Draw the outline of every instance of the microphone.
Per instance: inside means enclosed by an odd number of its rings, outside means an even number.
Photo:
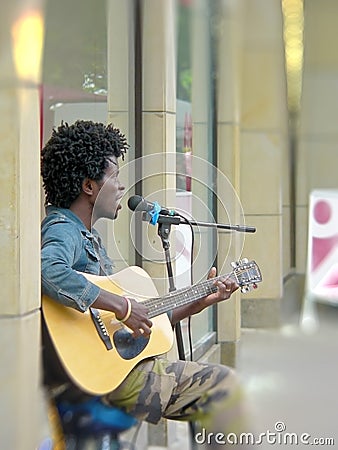
[[[151,212],[155,211],[159,214],[163,215],[174,216],[178,215],[175,210],[166,208],[166,207],[161,206],[156,202],[150,202],[144,199],[142,196],[138,195],[132,195],[128,200],[128,207],[133,211],[138,211]]]
[[[213,227],[241,232],[252,233],[256,233],[256,228],[251,226],[239,225],[231,225],[214,223],[200,222],[195,221],[191,220],[187,221],[179,221],[179,217],[184,217],[173,209],[169,209],[165,207],[160,206],[158,202],[152,202],[145,200],[142,196],[138,195],[134,195],[129,198],[127,203],[130,210],[135,211],[142,211],[148,213],[143,216],[147,218],[150,217],[150,223],[155,226],[160,220],[159,215],[169,216],[173,219],[165,219],[166,221],[171,220],[173,224],[177,225],[181,224],[185,224],[185,225],[189,223],[194,226],[207,227]],[[149,220],[144,218],[143,218],[143,220]]]

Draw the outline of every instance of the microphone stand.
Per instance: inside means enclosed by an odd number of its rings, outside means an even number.
[[[186,221],[182,220],[182,216],[176,215],[167,215],[159,214],[157,219],[158,229],[158,234],[161,239],[166,261],[168,279],[169,283],[169,293],[176,290],[173,274],[170,252],[170,245],[169,238],[172,225],[178,225],[182,224],[185,225],[190,224],[194,226],[207,227],[213,227],[235,231],[254,233],[257,228],[250,226],[238,225],[234,225],[192,221],[186,219]],[[181,360],[185,360],[185,354],[180,321],[175,325],[175,329],[178,351],[179,357]],[[143,221],[149,221],[149,214],[145,211],[142,216]]]
[[[191,225],[205,227],[214,227],[236,231],[247,232],[253,233],[257,230],[253,227],[249,227],[237,225],[232,225],[209,223],[205,222],[187,221],[182,220],[182,216],[174,215],[167,215],[159,214],[157,219],[158,229],[158,234],[161,239],[162,245],[164,251],[169,285],[169,293],[176,290],[173,274],[170,251],[170,243],[169,238],[172,225],[188,224],[190,222]],[[185,360],[185,352],[180,321],[175,324],[175,330],[178,353],[181,360]],[[189,422],[191,437],[192,450],[196,448],[196,443],[194,442],[195,430],[195,422]],[[149,221],[149,215],[145,211],[142,216],[142,220]]]
[[[178,225],[182,222],[180,217],[176,215],[167,215],[159,214],[156,219],[156,222],[158,226],[158,234],[161,239],[162,245],[164,251],[169,285],[169,292],[172,292],[176,290],[173,273],[171,260],[170,249],[170,243],[169,238],[171,230],[171,225]],[[175,326],[175,331],[177,343],[178,352],[180,360],[185,360],[185,354],[180,321]],[[142,212],[142,220],[148,222],[150,217],[148,212]]]
[[[170,250],[170,246],[169,237],[172,225],[176,225],[180,224],[180,218],[176,216],[168,216],[160,215],[157,222],[158,224],[158,234],[161,239],[163,248],[164,250],[167,269],[169,284],[169,292],[176,290],[173,274],[171,261]]]
[[[216,228],[229,230],[233,231],[242,232],[254,233],[256,232],[256,228],[251,226],[239,225],[233,225],[217,223],[200,222],[188,220],[190,224],[194,226],[205,227],[212,227]],[[180,223],[181,224],[187,225],[189,223],[181,220]]]

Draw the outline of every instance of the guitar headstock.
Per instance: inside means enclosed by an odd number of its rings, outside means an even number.
[[[257,288],[257,283],[262,282],[262,276],[259,268],[255,261],[249,261],[246,257],[236,262],[232,262],[231,266],[233,269],[233,275],[235,276],[237,284],[239,285],[242,293],[248,292],[252,289]]]

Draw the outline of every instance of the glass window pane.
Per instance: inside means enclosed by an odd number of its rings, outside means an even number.
[[[176,124],[177,188],[177,206],[186,213],[192,216],[193,220],[203,222],[213,222],[213,188],[214,184],[213,169],[213,129],[212,60],[211,56],[212,50],[210,10],[210,2],[206,0],[195,2],[183,0],[178,2],[177,35],[177,120]],[[194,227],[195,242],[194,249],[194,262],[193,266],[194,282],[204,280],[210,268],[214,263],[215,257],[213,228]],[[177,261],[177,278],[182,285],[190,281],[186,274],[190,267],[190,260],[187,256],[190,251],[190,231],[187,227],[179,232],[178,243],[179,257]],[[213,310],[210,308],[192,318],[192,332],[194,345],[199,346],[213,330]],[[187,333],[183,332],[185,339]]]
[[[107,38],[106,15],[106,0],[75,0],[70,2],[65,0],[53,1],[49,0],[46,4],[46,31],[44,52],[43,83],[42,91],[44,107],[43,122],[46,139],[50,135],[52,127],[59,124],[63,120],[71,123],[77,119],[88,119],[106,122],[107,118]]]

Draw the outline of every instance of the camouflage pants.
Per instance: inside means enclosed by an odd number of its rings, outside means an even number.
[[[243,431],[245,426],[243,413],[241,392],[234,373],[230,368],[220,365],[207,364],[185,361],[169,361],[162,357],[146,360],[138,364],[118,388],[103,398],[109,404],[113,404],[125,410],[140,420],[156,423],[163,417],[171,419],[197,421],[204,427],[214,431],[226,433]]]

